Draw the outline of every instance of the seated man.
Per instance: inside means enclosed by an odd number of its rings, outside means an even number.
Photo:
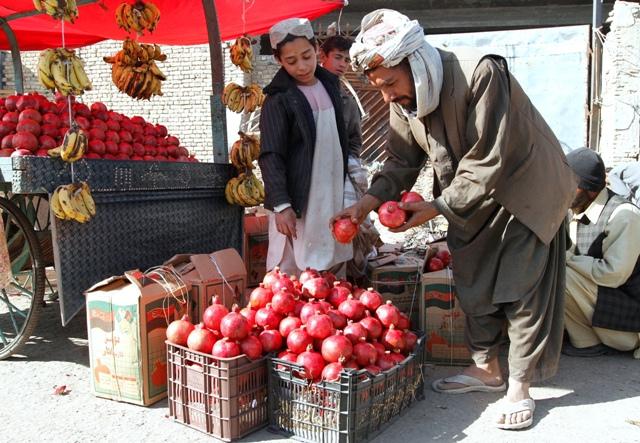
[[[566,344],[562,351],[567,355],[588,357],[606,354],[615,350],[630,351],[640,347],[640,209],[606,187],[606,177],[604,163],[598,154],[587,148],[579,148],[567,154],[568,163],[580,180],[574,201],[571,206],[573,214],[569,227],[571,240],[573,244],[567,252],[565,324],[571,344]],[[636,358],[640,358],[640,348],[635,354]]]

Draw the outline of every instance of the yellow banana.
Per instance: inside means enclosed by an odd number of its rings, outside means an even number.
[[[80,193],[83,203],[91,217],[96,215],[96,206],[91,193],[89,185],[85,182],[81,182],[80,187]]]
[[[233,194],[232,191],[233,185],[234,180],[238,179],[234,177],[227,182],[225,189],[225,197],[228,203],[232,205],[237,204]]]
[[[166,80],[167,78],[163,72],[157,66],[153,60],[149,64],[151,72],[157,77],[161,80]]]
[[[49,156],[56,158],[61,156],[62,148],[62,146],[61,146],[54,148],[50,149],[47,151]]]
[[[67,95],[72,88],[67,77],[67,67],[61,60],[57,59],[52,62],[51,67],[51,72],[57,88],[62,94]]]
[[[62,220],[67,220],[69,219],[61,205],[59,198],[59,191],[62,186],[57,187],[51,195],[50,202],[50,206],[52,211],[56,217]]]
[[[82,61],[76,56],[71,59],[73,71],[74,71],[75,75],[79,81],[82,90],[91,90],[92,86],[91,82],[86,73],[84,69]]]
[[[61,206],[64,212],[67,217],[81,223],[86,223],[91,218],[81,200],[79,201],[76,195],[74,195],[78,185],[72,184],[69,185],[59,186],[58,197]]]

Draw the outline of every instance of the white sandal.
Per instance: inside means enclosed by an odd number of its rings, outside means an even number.
[[[504,382],[500,385],[496,386],[488,385],[479,379],[478,378],[462,374],[459,374],[454,376],[443,378],[436,380],[432,383],[432,388],[435,392],[450,394],[459,394],[471,392],[500,392],[506,390],[506,385]],[[440,387],[444,383],[454,383],[464,385],[463,387],[447,389]]]
[[[524,429],[530,426],[533,422],[533,414],[535,410],[535,403],[533,399],[529,398],[516,402],[510,402],[505,399],[502,403],[502,409],[501,413],[504,417],[505,423],[496,423],[496,426],[501,429],[510,430]],[[524,412],[526,411],[530,411],[531,415],[527,420],[517,423],[506,423],[507,418],[509,415],[520,412]]]

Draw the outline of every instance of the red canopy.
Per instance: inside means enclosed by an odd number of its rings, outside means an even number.
[[[265,33],[275,23],[288,17],[305,17],[311,20],[344,6],[343,0],[210,0],[215,2],[221,40],[231,40],[242,34],[257,35]],[[202,0],[152,0],[159,8],[162,14],[159,23],[153,34],[142,37],[139,41],[170,45],[187,45],[204,44],[208,42],[208,37]],[[104,0],[79,7],[79,17],[74,24],[64,23],[66,47],[77,47],[89,45],[106,39],[123,40],[128,34],[117,26],[114,16],[114,9],[125,0]],[[58,47],[62,45],[61,28],[61,21],[42,14],[34,16],[19,18],[8,22],[16,36],[20,50],[40,50],[51,47]],[[0,16],[5,18],[17,13],[34,10],[33,0],[0,0]],[[0,50],[10,49],[6,35],[0,31]],[[245,19],[243,24],[243,9]]]

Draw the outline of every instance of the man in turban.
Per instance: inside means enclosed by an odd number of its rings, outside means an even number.
[[[572,244],[567,253],[565,325],[570,341],[563,349],[564,354],[579,357],[592,357],[618,351],[630,351],[636,349],[636,357],[640,359],[640,209],[630,202],[607,188],[604,163],[598,154],[586,147],[570,151],[567,157],[570,166],[579,178],[579,184],[571,207],[573,214],[569,227]]]
[[[508,69],[505,59],[499,56],[435,49],[426,42],[422,26],[396,11],[381,9],[366,15],[350,52],[353,68],[363,72],[390,105],[388,157],[381,172],[375,176],[367,194],[354,205],[337,214],[334,218],[349,217],[357,223],[384,201],[398,200],[401,191],[411,189],[426,161],[430,161],[434,171],[434,200],[402,205],[411,214],[406,223],[395,231],[404,231],[442,214],[449,223],[447,241],[453,257],[453,271],[459,303],[466,314],[466,338],[474,363],[458,375],[435,381],[431,386],[441,393],[490,392],[507,390],[497,357],[504,329],[510,339],[508,388],[496,425],[504,429],[520,429],[531,425],[535,404],[529,394],[529,383],[550,377],[556,373],[562,343],[566,237],[564,222],[576,188],[576,182],[557,139]]]

